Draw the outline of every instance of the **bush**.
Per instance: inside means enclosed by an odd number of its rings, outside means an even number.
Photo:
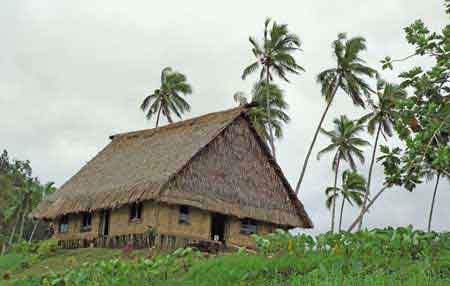
[[[50,239],[48,240],[42,241],[39,245],[37,249],[37,255],[40,257],[47,257],[55,253],[58,248],[58,240],[54,239]]]
[[[31,244],[24,240],[22,240],[12,245],[11,250],[12,252],[20,254],[31,254],[36,253],[36,252],[38,245],[37,243],[31,243]]]

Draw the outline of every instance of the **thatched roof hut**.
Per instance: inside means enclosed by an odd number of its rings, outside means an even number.
[[[114,135],[110,137],[111,142],[55,193],[46,199],[32,215],[37,219],[52,219],[66,214],[117,208],[130,203],[152,200],[163,203],[185,205],[240,218],[250,218],[284,226],[310,228],[312,223],[300,202],[277,164],[273,159],[268,148],[251,124],[246,113],[249,107],[246,106],[209,114],[158,128]],[[242,143],[251,144],[253,152],[239,149]],[[234,151],[222,148],[231,143]]]

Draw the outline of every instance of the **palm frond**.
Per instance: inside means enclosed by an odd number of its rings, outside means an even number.
[[[241,79],[244,79],[249,75],[254,72],[259,68],[259,64],[257,61],[253,63],[246,67],[243,72],[241,77],[243,78]]]
[[[257,57],[264,53],[263,52],[263,51],[256,39],[250,36],[249,39],[249,41],[252,45],[253,46],[252,51],[254,55],[255,56]]]
[[[366,42],[365,38],[361,37],[354,37],[346,41],[345,46],[345,60],[348,62],[352,62],[359,59],[358,57],[360,52],[366,50]]]
[[[321,150],[317,153],[317,160],[320,160],[321,156],[330,152],[336,149],[337,147],[337,145],[335,144],[331,144]]]

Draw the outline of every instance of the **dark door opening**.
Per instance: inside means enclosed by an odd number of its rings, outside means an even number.
[[[217,213],[213,213],[215,214],[212,214],[211,225],[211,239],[214,240],[218,241],[225,242],[225,226],[226,216]]]
[[[100,235],[105,236],[109,235],[110,216],[110,210],[103,210],[101,213],[100,228],[99,227],[100,232]]]

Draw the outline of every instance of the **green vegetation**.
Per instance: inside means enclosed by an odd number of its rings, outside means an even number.
[[[23,263],[24,256],[9,254],[0,261],[0,271],[8,272],[9,280],[3,280],[8,285],[19,285],[23,286],[52,285],[76,286],[81,285],[158,285],[162,286],[189,285],[309,285],[313,286],[352,285],[450,285],[450,233],[440,233],[415,231],[410,227],[406,228],[376,230],[353,233],[325,234],[314,237],[307,235],[294,236],[281,230],[266,236],[254,236],[257,247],[256,253],[251,253],[241,250],[236,253],[227,253],[216,256],[208,256],[190,249],[180,249],[171,254],[155,256],[151,259],[144,259],[145,252],[133,252],[130,257],[123,258],[118,250],[97,249],[61,250],[29,265]]]
[[[58,249],[50,255],[35,259],[33,255],[21,253],[11,252],[4,256],[0,256],[0,285],[21,285],[27,276],[34,277],[29,279],[39,279],[37,278],[44,274],[55,273],[61,273],[68,269],[75,267],[80,267],[84,263],[94,263],[98,261],[108,261],[112,259],[120,258],[122,254],[121,250],[113,249],[84,249],[66,250]],[[135,251],[134,255],[142,257],[146,254],[146,251]],[[36,285],[41,285],[37,283]]]
[[[38,178],[32,176],[32,169],[29,161],[14,160],[10,158],[8,153],[5,149],[0,156],[0,237],[1,255],[5,253],[13,244],[25,240],[30,242],[34,239],[44,239],[48,237],[49,231],[49,227],[48,223],[30,220],[29,215],[31,212],[41,201],[45,196],[54,192],[53,183],[42,184]]]

